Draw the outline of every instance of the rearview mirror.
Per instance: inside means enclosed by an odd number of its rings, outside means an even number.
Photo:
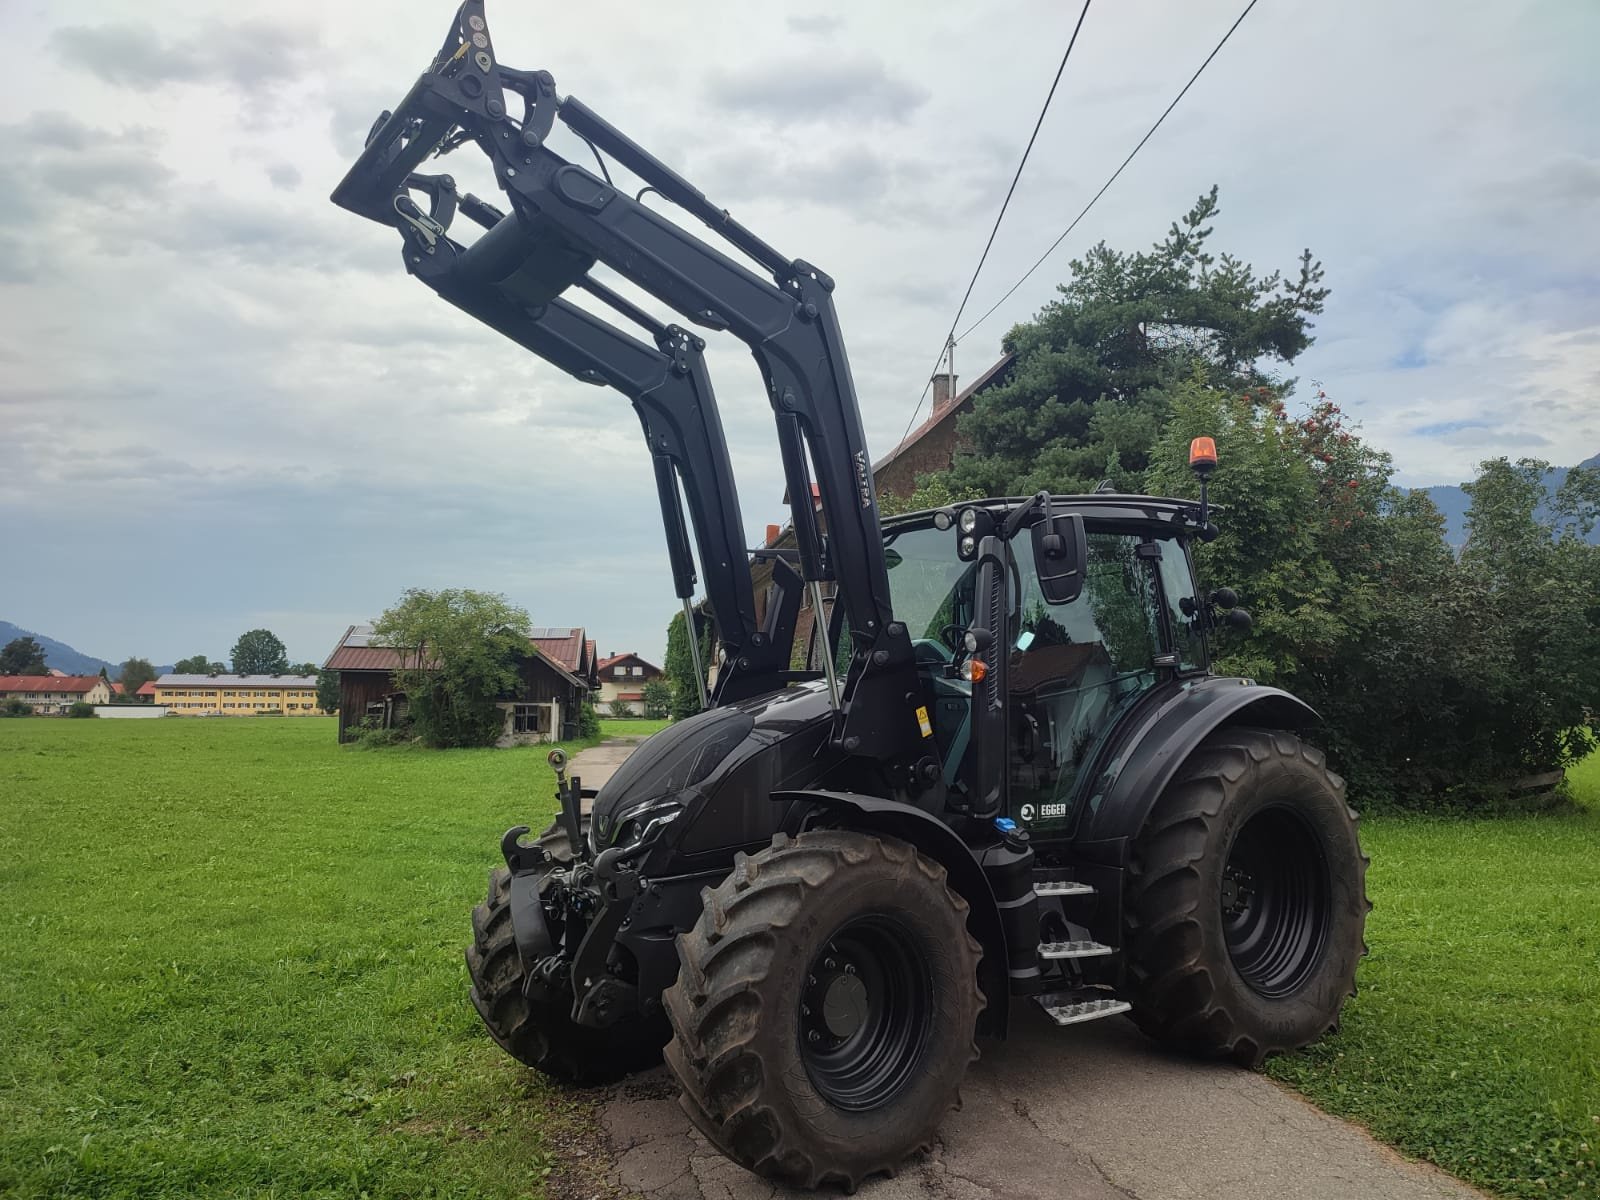
[[[1082,592],[1087,554],[1085,527],[1082,514],[1048,514],[1032,527],[1032,534],[1035,566],[1041,593],[1050,605],[1071,604]]]

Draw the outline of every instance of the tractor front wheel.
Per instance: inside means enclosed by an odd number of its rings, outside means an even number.
[[[664,996],[674,1035],[664,1057],[682,1087],[681,1104],[699,1130],[728,1157],[758,1173],[808,1188],[835,1184],[852,1191],[869,1175],[894,1172],[910,1154],[929,1147],[977,1050],[973,1034],[984,1000],[976,980],[981,948],[967,929],[968,904],[947,885],[944,868],[903,841],[854,832],[827,830],[777,838],[754,856],[737,855],[732,873],[717,889],[705,891],[702,917],[678,942],[681,972]]]
[[[1213,734],[1197,749],[1158,800],[1133,848],[1126,895],[1124,940],[1133,1018],[1145,1032],[1163,1042],[1256,1066],[1269,1054],[1301,1048],[1336,1026],[1343,1001],[1354,993],[1356,968],[1364,947],[1366,858],[1359,847],[1356,813],[1346,804],[1343,780],[1328,769],[1322,754],[1289,733],[1232,727]]]
[[[487,898],[472,911],[474,939],[466,954],[472,1001],[493,1040],[513,1058],[566,1083],[593,1084],[610,1082],[658,1063],[666,1033],[660,1021],[634,1016],[611,1028],[597,1029],[578,1025],[571,1017],[572,997],[567,989],[548,995],[539,984],[528,995],[525,969],[515,944],[509,906],[510,872],[502,866],[490,872]],[[547,872],[568,867],[576,858],[566,829],[558,819],[535,842],[550,857]]]

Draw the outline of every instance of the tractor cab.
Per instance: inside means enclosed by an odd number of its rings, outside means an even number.
[[[1150,497],[1098,495],[1053,498],[1008,540],[1014,566],[994,629],[994,653],[985,655],[968,646],[968,630],[989,624],[981,615],[976,526],[1002,526],[1022,502],[992,502],[912,514],[884,523],[884,546],[894,610],[908,628],[943,777],[957,805],[966,805],[974,729],[973,689],[988,684],[991,665],[1002,657],[1006,815],[1041,837],[1069,834],[1092,765],[1121,718],[1153,693],[1208,670],[1201,604],[1187,547],[1189,505]],[[1034,526],[1066,513],[1079,515],[1083,524],[1082,563],[1069,564],[1081,580],[1070,599],[1041,579]]]

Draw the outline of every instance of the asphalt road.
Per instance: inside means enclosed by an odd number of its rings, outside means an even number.
[[[856,1195],[874,1200],[1289,1200],[1465,1200],[1482,1194],[1426,1165],[1406,1161],[1355,1126],[1327,1115],[1260,1074],[1165,1053],[1119,1017],[1060,1030],[1028,1004],[1016,1005],[1009,1041],[980,1043],[983,1053],[963,1088],[963,1105],[946,1119],[932,1154],[907,1166],[897,1178],[870,1180]],[[766,1200],[805,1195],[757,1178],[726,1160],[693,1131],[676,1104],[676,1087],[663,1068],[627,1081],[611,1091],[600,1109],[609,1182],[620,1191],[650,1200]],[[598,786],[633,747],[607,744],[582,752],[574,766],[586,786]]]

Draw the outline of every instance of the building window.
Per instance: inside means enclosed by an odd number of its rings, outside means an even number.
[[[644,673],[644,670],[642,666],[636,666],[631,670],[634,677],[642,677]]]
[[[543,704],[520,704],[513,705],[513,732],[518,733],[537,733],[545,731],[549,708]]]

